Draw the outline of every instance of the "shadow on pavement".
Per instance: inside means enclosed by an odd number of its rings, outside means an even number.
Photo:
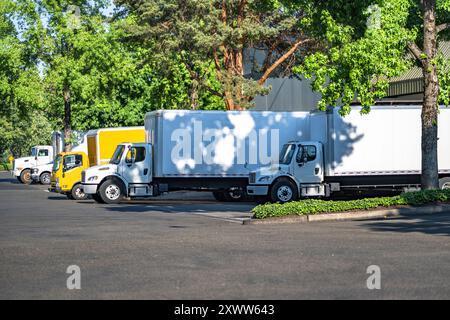
[[[414,233],[415,232],[432,235],[450,236],[450,213],[439,213],[435,214],[431,214],[420,216],[405,216],[393,219],[377,222],[373,222],[361,225],[373,231],[382,232]]]
[[[144,212],[155,211],[173,213],[188,213],[193,212],[197,213],[220,212],[226,213],[227,212],[238,212],[247,213],[255,206],[246,204],[228,204],[224,205],[223,203],[206,203],[208,204],[202,203],[175,205],[171,204],[171,205],[160,203],[152,205],[144,204],[128,205],[123,204],[121,205],[113,205],[111,206],[105,205],[104,208],[109,211],[121,213],[126,213],[133,212],[142,213]]]

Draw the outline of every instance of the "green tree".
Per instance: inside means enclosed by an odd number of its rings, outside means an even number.
[[[346,115],[350,110],[350,103],[356,99],[362,106],[362,113],[367,113],[376,100],[385,96],[389,78],[399,75],[414,63],[422,68],[424,80],[424,97],[422,109],[422,174],[421,179],[422,189],[438,188],[437,137],[437,117],[439,101],[448,105],[450,85],[448,73],[448,61],[437,51],[437,40],[448,38],[450,26],[450,0],[360,0],[351,2],[340,0],[332,1],[318,0],[308,13],[310,19],[305,27],[321,41],[323,50],[307,57],[302,65],[295,71],[313,79],[312,88],[323,95],[319,105],[321,109],[331,106],[339,105],[341,114]],[[294,5],[302,6],[305,1],[289,1]]]
[[[303,47],[313,42],[298,27],[298,20],[304,19],[302,8],[298,9],[294,6],[284,6],[277,0],[185,0],[116,0],[118,4],[123,5],[140,20],[138,25],[130,30],[134,38],[153,47],[154,53],[161,64],[172,60],[175,54],[182,53],[177,56],[188,71],[192,80],[191,103],[195,108],[197,88],[202,88],[223,99],[227,109],[232,110],[246,107],[256,94],[267,92],[263,85],[269,76],[282,67],[289,68]],[[244,67],[246,50],[257,48],[266,53],[263,63],[250,59],[249,65],[254,67],[252,78],[246,77]],[[214,65],[215,77],[220,83],[220,87],[211,86],[211,76],[205,76],[205,62],[207,67]]]
[[[36,57],[33,44],[29,42],[28,34],[22,31],[27,27],[36,23],[36,16],[29,2],[25,1],[20,2],[9,0],[2,0],[0,4],[0,154],[6,151],[11,153],[15,156],[20,156],[28,152],[30,147],[34,144],[45,143],[49,139],[52,125],[42,111],[45,107],[42,81],[36,63]]]

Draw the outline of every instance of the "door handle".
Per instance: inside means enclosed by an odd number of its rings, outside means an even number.
[[[315,169],[315,175],[318,175],[320,171],[320,169],[321,168],[317,167]]]
[[[145,176],[146,174],[147,176],[148,170],[148,168],[145,168],[143,172]]]

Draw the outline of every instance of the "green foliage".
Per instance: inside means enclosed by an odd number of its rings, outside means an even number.
[[[8,117],[0,117],[0,154],[6,151],[12,153],[14,157],[18,157],[28,155],[32,146],[37,145],[47,145],[51,143],[52,124],[46,116],[44,112],[39,110],[30,110],[25,121],[19,114],[13,114]]]
[[[129,29],[132,39],[151,47],[157,62],[163,68],[157,70],[169,78],[173,77],[170,67],[174,57],[185,66],[190,78],[190,87],[189,94],[192,108],[197,108],[197,96],[206,95],[215,96],[224,100],[229,108],[233,108],[233,103],[239,107],[244,108],[251,105],[250,101],[256,94],[265,93],[269,90],[253,78],[244,75],[243,65],[244,59],[244,49],[261,48],[269,53],[262,66],[250,59],[247,52],[248,65],[253,65],[253,74],[261,76],[279,57],[283,55],[302,34],[298,22],[302,16],[295,6],[285,6],[281,1],[265,0],[232,0],[228,1],[214,0],[146,0],[142,1],[126,0],[118,0],[117,3],[122,4],[138,19],[139,23]],[[289,69],[293,59],[287,59],[283,67]],[[214,105],[219,102],[216,97]]]
[[[402,193],[400,196],[359,199],[358,200],[340,201],[309,199],[281,204],[277,203],[273,204],[267,204],[259,205],[252,209],[253,218],[260,219],[272,217],[279,217],[289,215],[309,215],[314,214],[340,212],[356,210],[368,210],[380,207],[387,207],[403,205],[408,205],[417,206],[431,203],[442,202],[450,202],[450,189],[443,190],[426,190],[415,192]]]
[[[314,90],[323,95],[318,107],[324,111],[328,106],[340,106],[341,114],[345,115],[350,111],[349,106],[355,99],[360,102],[363,107],[362,112],[367,113],[376,100],[385,96],[389,78],[399,75],[412,65],[412,61],[406,58],[408,42],[416,40],[417,36],[416,26],[411,26],[411,13],[417,10],[416,4],[409,0],[381,0],[377,1],[347,1],[319,2],[312,14],[315,22],[314,27],[322,31],[322,35],[318,34],[324,44],[325,50],[318,52],[307,57],[302,65],[296,66],[295,71],[313,80],[312,85]],[[352,12],[350,17],[346,14]],[[377,18],[381,20],[374,23]]]

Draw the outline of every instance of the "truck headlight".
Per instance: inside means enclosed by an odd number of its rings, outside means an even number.
[[[259,182],[268,181],[270,178],[270,176],[263,176],[258,179]]]
[[[98,177],[96,176],[91,176],[93,177],[89,177],[88,180],[89,181],[94,181],[98,179]]]

